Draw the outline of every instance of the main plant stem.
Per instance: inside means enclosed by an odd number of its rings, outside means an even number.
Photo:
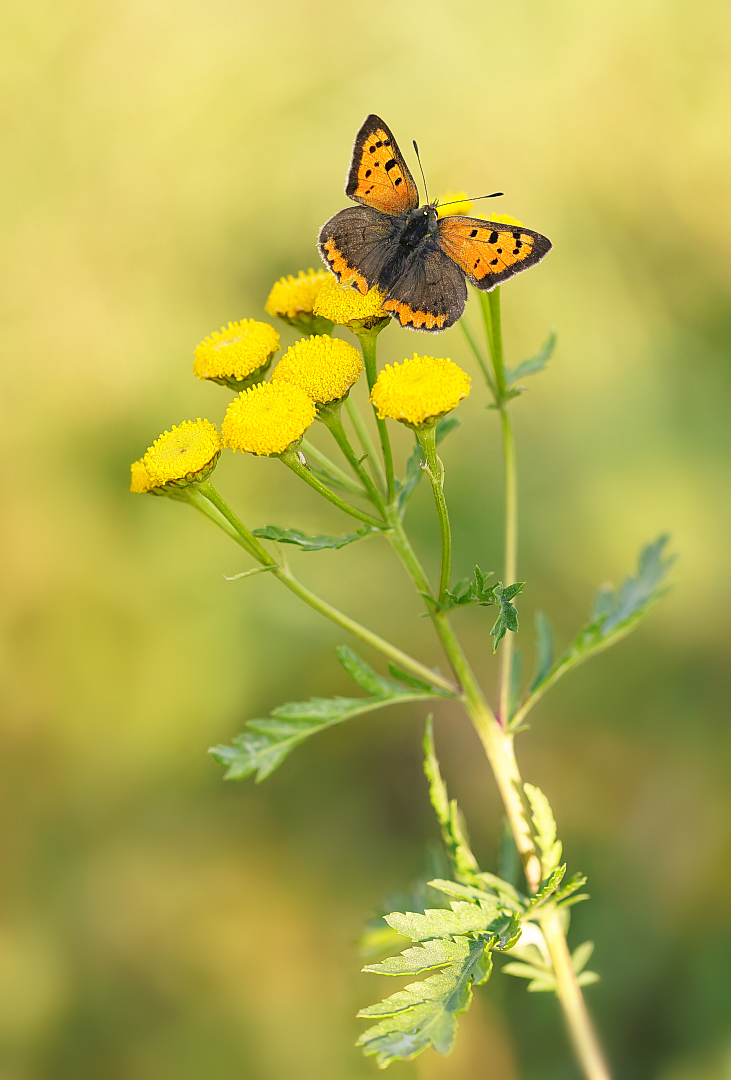
[[[492,718],[486,722],[474,708],[466,692],[469,710],[495,774],[518,850],[522,857],[529,888],[535,892],[540,884],[541,872],[523,796],[523,786],[514,752],[513,736],[505,730],[509,721],[513,656],[513,635],[509,632],[503,642],[500,684],[499,724]],[[576,1055],[588,1080],[611,1080],[574,970],[563,927],[556,909],[548,909],[539,920],[553,964],[558,996]],[[508,388],[504,364],[500,304],[500,291],[497,287],[492,292],[479,294],[494,377],[495,405],[500,410],[503,445],[505,500],[504,562],[504,584],[514,584],[517,572],[517,476],[514,435],[508,404]]]

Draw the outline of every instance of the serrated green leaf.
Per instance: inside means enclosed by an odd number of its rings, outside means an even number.
[[[664,535],[643,548],[640,554],[636,573],[627,578],[619,588],[603,587],[595,599],[590,620],[582,627],[570,645],[538,682],[533,685],[526,700],[516,712],[513,730],[519,727],[525,715],[552,685],[569,670],[618,641],[631,632],[668,589],[662,584],[676,557],[664,557],[669,537]]]
[[[447,789],[442,777],[435,749],[432,718],[428,717],[426,722],[423,742],[424,758],[424,771],[428,781],[430,798],[440,824],[443,840],[454,869],[455,877],[469,885],[475,882],[475,874],[479,872],[479,867],[470,847],[462,817],[455,799],[449,800]]]
[[[525,583],[521,582],[505,587],[499,582],[492,590],[494,600],[499,606],[499,614],[490,632],[493,638],[493,654],[497,651],[498,645],[508,630],[518,633],[518,612],[511,602],[513,598],[521,592]]]
[[[420,982],[413,983],[384,1001],[362,1011],[357,1015],[368,1018],[383,1017],[379,1022],[365,1031],[357,1041],[367,1055],[375,1055],[379,1066],[384,1068],[394,1060],[410,1060],[431,1046],[440,1054],[448,1054],[452,1048],[456,1034],[457,1016],[467,1009],[471,1001],[473,984],[478,985],[488,980],[492,967],[492,957],[484,941],[468,941],[462,938],[462,956],[438,973]]]
[[[422,973],[426,971],[449,965],[464,958],[468,950],[467,938],[459,938],[455,940],[449,938],[430,940],[421,946],[408,948],[397,956],[392,956],[379,963],[363,967],[362,971],[396,976]]]
[[[547,879],[552,875],[559,865],[561,860],[562,848],[561,842],[557,840],[557,832],[555,820],[548,800],[540,789],[530,784],[525,783],[524,789],[531,807],[533,824],[535,829],[536,843],[539,850],[543,880]]]
[[[496,908],[483,909],[480,905],[459,901],[453,901],[450,909],[439,908],[426,910],[423,914],[408,912],[404,913],[394,912],[385,917],[386,922],[401,935],[415,941],[424,941],[434,938],[440,938],[488,931],[499,914]]]
[[[288,703],[276,708],[269,718],[255,719],[248,722],[245,731],[234,739],[232,746],[215,746],[208,752],[227,769],[225,779],[242,779],[256,772],[257,783],[270,775],[291,751],[312,735],[350,719],[389,705],[444,697],[445,693],[429,688],[410,688],[380,676],[348,647],[340,646],[336,651],[339,661],[359,686],[372,696],[364,698],[314,698],[304,702]]]
[[[311,536],[298,530],[280,528],[271,524],[262,528],[253,530],[253,535],[259,538],[294,545],[305,551],[313,551],[327,549],[339,549],[368,536],[379,534],[380,530],[367,525],[351,534],[340,537],[321,535]]]
[[[556,869],[547,880],[544,881],[538,891],[530,897],[527,910],[532,911],[555,893],[565,874],[566,868],[565,864]]]
[[[513,369],[506,369],[506,385],[511,386],[518,380],[543,370],[554,352],[557,338],[555,331],[551,333],[537,355],[523,361]]]

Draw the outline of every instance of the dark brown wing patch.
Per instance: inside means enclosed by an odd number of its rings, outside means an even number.
[[[389,290],[383,305],[384,309],[393,312],[403,326],[430,332],[438,332],[454,324],[463,313],[467,297],[467,290],[463,273],[447,255],[434,246],[414,251],[403,273]]]
[[[372,114],[367,117],[357,135],[345,189],[346,195],[356,201],[387,214],[403,214],[419,205],[418,191],[407,165],[389,128],[378,116]]]
[[[378,283],[382,269],[389,257],[393,226],[389,218],[368,206],[348,207],[328,220],[320,231],[318,245],[323,260],[341,282],[350,283],[364,294]]]
[[[479,289],[489,291],[506,279],[536,264],[551,250],[552,244],[545,236],[521,226],[510,226],[500,223],[460,216],[440,218],[438,225],[438,234],[440,247]]]

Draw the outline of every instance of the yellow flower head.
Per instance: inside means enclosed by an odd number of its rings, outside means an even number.
[[[184,421],[161,435],[147,451],[141,460],[132,466],[132,490],[143,491],[168,485],[183,486],[205,479],[216,465],[222,446],[221,438],[215,425],[206,420]],[[147,475],[149,487],[144,486],[146,482],[142,474],[142,469]]]
[[[470,393],[471,378],[450,359],[415,356],[393,365],[387,365],[380,373],[373,387],[370,400],[374,404],[381,419],[388,418],[400,421],[410,426],[417,426],[434,422],[453,408]]]
[[[195,348],[194,372],[199,378],[211,380],[241,390],[244,383],[250,385],[252,381],[260,381],[264,376],[274,355],[279,350],[279,334],[268,324],[249,319],[244,319],[238,322],[231,322],[219,332],[212,333]]]
[[[272,377],[273,382],[284,381],[301,387],[316,404],[326,404],[343,398],[356,382],[363,368],[361,353],[346,341],[324,335],[301,339],[291,347],[279,362]]]
[[[472,203],[467,197],[466,191],[453,191],[447,190],[439,198],[437,208],[437,215],[439,218],[448,216],[459,215],[468,215],[472,207]]]
[[[314,313],[327,318],[335,324],[350,327],[354,329],[369,328],[382,320],[388,321],[390,316],[382,307],[384,295],[375,287],[364,295],[349,284],[340,284],[333,275],[328,274],[315,302]]]
[[[316,410],[314,402],[300,386],[281,380],[276,382],[262,383],[243,392],[229,405],[222,426],[223,444],[229,448],[262,456],[278,455],[300,439],[315,418]]]
[[[291,275],[279,279],[272,288],[264,308],[269,315],[278,317],[305,333],[326,333],[333,327],[331,322],[313,313],[315,302],[322,287],[331,275],[323,269],[316,271],[311,268],[306,272],[300,270],[296,278]]]
[[[142,459],[131,464],[131,476],[130,491],[134,493],[146,493],[152,490],[153,484],[150,477],[145,468]]]
[[[501,224],[512,226],[522,227],[524,222],[508,214],[479,214],[478,217]]]

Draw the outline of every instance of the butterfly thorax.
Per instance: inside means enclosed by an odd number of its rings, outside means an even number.
[[[425,238],[437,233],[437,215],[435,207],[430,204],[411,211],[395,219],[399,227],[398,238],[400,243],[410,248],[418,246]]]

